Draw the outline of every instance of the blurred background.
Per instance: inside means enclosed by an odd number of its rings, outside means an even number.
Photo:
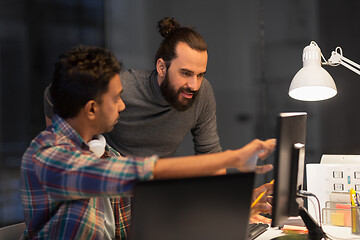
[[[306,151],[306,163],[319,162],[323,153],[348,154],[360,154],[360,115],[357,111],[357,105],[360,101],[360,76],[342,66],[325,68],[333,77],[338,87],[338,95],[330,100],[319,102],[299,102],[288,97],[288,88],[292,78],[302,66],[302,50],[313,40],[319,45],[325,58],[328,59],[337,46],[341,46],[346,57],[360,64],[360,45],[359,17],[360,1],[356,0],[339,1],[335,0],[300,0],[296,1],[280,0],[196,0],[51,0],[0,0],[0,189],[0,227],[22,221],[23,217],[20,196],[18,191],[21,157],[30,142],[45,126],[43,107],[43,91],[51,81],[55,62],[60,54],[77,44],[96,45],[108,48],[124,63],[125,68],[144,69],[154,69],[153,59],[161,38],[156,28],[157,21],[166,16],[175,17],[182,25],[193,26],[207,41],[209,48],[209,58],[206,77],[212,84],[217,102],[218,129],[223,149],[239,148],[255,138],[265,139],[275,137],[275,124],[278,113],[288,111],[306,111],[308,115]],[[191,139],[189,135],[179,149],[177,155],[193,154]],[[272,180],[272,173],[258,176],[257,184]],[[273,163],[273,156],[265,162]]]

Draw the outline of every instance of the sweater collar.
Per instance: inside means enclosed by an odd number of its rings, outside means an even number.
[[[158,99],[160,104],[164,106],[170,106],[170,105],[164,97],[162,93],[159,85],[157,79],[158,74],[156,70],[154,70],[150,75],[149,81],[150,79],[150,84],[151,90],[156,98]]]

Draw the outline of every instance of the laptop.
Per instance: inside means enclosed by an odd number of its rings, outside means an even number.
[[[134,189],[134,198],[132,204],[132,226],[130,234],[130,239],[150,239],[148,240],[175,239],[244,239],[248,238],[247,232],[249,220],[250,206],[255,175],[252,171],[249,173],[239,173],[217,176],[178,179],[137,182]]]

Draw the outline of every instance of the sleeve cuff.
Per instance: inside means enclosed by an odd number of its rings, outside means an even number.
[[[150,180],[154,178],[154,167],[159,157],[156,155],[152,155],[154,156],[147,157],[143,159],[143,164],[141,164],[137,165],[138,169],[138,179],[141,180]]]

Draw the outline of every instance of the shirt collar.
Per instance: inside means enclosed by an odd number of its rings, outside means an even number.
[[[83,148],[87,145],[82,138],[72,126],[65,120],[59,116],[55,114],[52,120],[52,125],[54,128],[55,132],[60,132],[66,137],[71,140],[76,144]]]

